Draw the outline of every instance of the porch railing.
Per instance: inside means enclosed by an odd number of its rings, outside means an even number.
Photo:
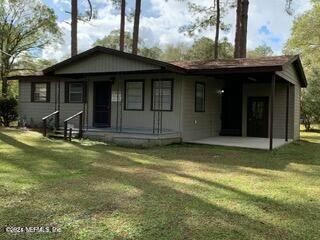
[[[59,114],[60,116],[59,111],[56,111],[42,118],[43,132],[43,136],[46,137],[47,133],[47,120],[52,117],[55,117],[55,128],[58,129],[59,127],[59,117],[60,119]]]
[[[65,120],[64,121],[64,139],[67,140],[68,138],[68,122],[73,119],[77,117],[79,117],[79,128],[78,137],[80,140],[83,136],[83,111],[81,111],[77,113],[70,117]],[[71,142],[72,134],[72,128],[69,128],[69,139]]]

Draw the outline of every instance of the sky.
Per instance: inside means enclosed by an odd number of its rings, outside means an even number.
[[[258,46],[264,44],[270,46],[273,50],[275,55],[280,55],[283,47],[289,37],[294,18],[311,8],[310,0],[293,0],[294,16],[289,16],[285,11],[285,0],[251,0],[249,8],[248,37],[248,48],[253,49]],[[187,3],[175,0],[142,0],[142,5],[140,25],[140,37],[147,46],[158,46],[162,47],[168,44],[175,44],[180,42],[184,42],[191,45],[194,39],[178,31],[180,27],[193,21],[194,17],[188,10]],[[91,0],[94,8],[97,10],[97,18],[87,23],[79,22],[78,27],[78,51],[81,52],[91,48],[93,43],[98,39],[108,35],[112,30],[119,29],[120,19],[120,12],[112,6],[109,0]],[[62,42],[56,43],[46,47],[41,53],[43,58],[60,60],[70,54],[70,14],[65,12],[70,10],[70,4],[71,0],[43,0],[43,2],[54,10],[58,18],[58,25],[61,30],[63,39]],[[236,9],[231,9],[223,19],[225,23],[231,25],[231,29],[227,32],[223,32],[221,37],[227,37],[230,42],[234,42],[235,24]],[[205,36],[210,38],[214,37],[214,29],[208,29],[194,36],[198,38]],[[84,11],[88,9],[87,0],[79,0],[79,11]],[[134,9],[134,0],[127,0],[127,12],[132,12]],[[213,0],[200,0],[202,1],[190,0],[199,4],[210,5]],[[127,22],[126,27],[126,31],[132,32],[132,23]]]

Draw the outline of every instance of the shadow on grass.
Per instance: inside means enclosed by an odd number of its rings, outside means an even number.
[[[148,149],[140,149],[126,148],[111,146],[112,150],[114,148],[124,153],[137,153],[142,154],[151,158],[169,162],[174,161],[186,161],[203,164],[207,164],[216,168],[228,169],[233,169],[240,167],[276,170],[285,170],[288,165],[292,163],[315,165],[320,165],[320,145],[317,143],[305,141],[298,141],[282,147],[271,152],[267,151],[238,148],[229,147],[211,146],[188,144],[175,145],[159,147]],[[77,143],[73,143],[83,150],[89,150],[99,152],[103,152],[111,147],[99,146],[91,148]],[[314,139],[320,139],[319,137]]]
[[[22,202],[18,206],[23,211],[17,211],[17,207],[2,209],[0,214],[11,217],[4,225],[11,225],[10,219],[15,219],[21,224],[26,223],[40,225],[58,221],[55,217],[60,215],[73,216],[69,221],[71,231],[76,231],[71,225],[78,226],[79,221],[85,225],[89,222],[93,223],[95,216],[106,218],[111,217],[116,213],[124,217],[123,222],[130,225],[132,239],[157,239],[160,235],[166,238],[185,239],[201,238],[207,239],[216,234],[220,236],[227,234],[231,236],[246,239],[253,237],[274,238],[275,236],[292,237],[299,237],[290,231],[247,215],[208,202],[194,194],[189,193],[172,188],[169,183],[164,185],[160,176],[162,172],[158,169],[151,174],[142,176],[134,172],[120,171],[119,167],[124,167],[123,161],[126,158],[106,153],[105,157],[118,160],[108,162],[106,168],[94,167],[95,177],[88,177],[85,181],[65,182],[63,187],[50,189],[43,187],[36,190],[32,199],[35,205],[42,203],[48,206],[35,209],[28,209],[31,203]],[[289,205],[284,205],[267,198],[260,198],[214,182],[206,182],[214,192],[217,187],[227,192],[231,191],[239,201],[250,201],[265,211],[276,210],[276,214],[289,211],[294,219],[300,218],[303,210],[296,209]],[[128,193],[106,188],[105,190],[97,190],[96,186],[102,183],[115,183],[135,189],[139,189],[140,194],[128,198]],[[57,200],[66,207],[57,211],[49,206]],[[136,167],[141,165],[134,163],[125,167]],[[126,237],[126,232],[120,231],[121,238]],[[184,174],[180,175],[186,178],[194,178]],[[116,229],[112,229],[108,234],[114,234]],[[133,162],[128,158],[125,162]],[[178,174],[171,170],[170,173]],[[204,181],[197,178],[196,181]]]
[[[174,146],[143,150],[136,150],[104,145],[90,146],[85,146],[78,143],[69,144],[70,152],[57,153],[55,148],[59,148],[60,141],[45,147],[40,145],[36,147],[27,145],[7,135],[0,133],[0,139],[8,144],[21,149],[31,156],[37,156],[37,162],[46,159],[57,163],[57,167],[49,170],[54,174],[65,169],[82,169],[86,173],[82,178],[62,179],[52,183],[44,180],[33,190],[29,199],[25,199],[11,206],[7,206],[0,210],[2,216],[7,216],[0,224],[9,225],[34,225],[57,224],[63,227],[63,239],[79,238],[79,229],[87,229],[87,234],[83,238],[91,239],[97,237],[95,232],[99,232],[99,238],[113,237],[123,239],[210,239],[214,238],[245,239],[260,238],[269,239],[300,239],[305,237],[305,231],[311,236],[315,236],[316,232],[314,220],[320,215],[319,210],[312,203],[308,204],[300,203],[296,205],[249,193],[228,185],[194,176],[182,172],[171,162],[183,160],[198,163],[202,163],[222,169],[234,166],[249,166],[254,168],[283,169],[288,163],[298,161],[288,157],[296,151],[294,146],[288,146],[284,149],[271,153],[267,152],[257,159],[255,151],[220,148],[212,148],[188,145]],[[304,232],[296,232],[288,227],[278,226],[261,217],[252,215],[245,211],[240,211],[233,208],[232,204],[236,205],[241,204],[248,207],[254,206],[266,215],[281,219],[290,220],[294,226],[304,224]],[[168,173],[182,178],[200,183],[203,193],[198,195],[198,190],[188,191],[189,184],[185,183],[178,184],[165,177]],[[223,207],[216,202],[203,196],[205,192],[210,193],[222,190],[231,204],[230,208]],[[27,170],[32,170],[32,176],[38,179],[41,175],[39,167],[19,159],[15,161],[5,160]],[[144,164],[133,159],[130,154],[143,154],[149,159],[153,159],[151,164]],[[309,143],[303,143],[303,147],[312,150],[315,146]],[[83,155],[86,151],[91,153],[89,162]],[[111,219],[110,225],[99,223]],[[117,155],[112,151],[121,151],[123,155]],[[39,239],[46,239],[47,237],[39,235]],[[308,216],[304,210],[308,208]],[[261,163],[268,160],[272,162],[266,163]],[[72,151],[75,157],[71,159]]]
[[[310,129],[309,131],[303,130],[301,130],[301,132],[308,133],[320,133],[320,129]]]

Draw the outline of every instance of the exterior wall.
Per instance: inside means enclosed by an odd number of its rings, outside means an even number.
[[[293,64],[289,64],[284,67],[283,71],[275,73],[279,76],[286,80],[295,85],[299,85],[300,87],[299,78],[299,77]]]
[[[119,85],[121,90],[123,90],[125,80],[135,80],[140,79],[145,80],[145,88],[144,111],[128,111],[124,110],[124,104],[118,114],[122,113],[122,127],[125,128],[145,130],[152,130],[153,124],[153,111],[151,111],[151,83],[152,79],[163,78],[169,78],[174,79],[174,88],[173,111],[169,112],[163,112],[163,129],[169,131],[180,132],[184,141],[199,139],[219,135],[221,128],[221,97],[218,93],[224,86],[224,81],[208,77],[180,75],[176,74],[146,74],[129,75],[101,76],[87,77],[76,81],[87,81],[88,97],[87,95],[88,103],[64,103],[65,81],[60,81],[60,125],[62,126],[63,120],[71,116],[80,111],[85,110],[85,124],[89,127],[93,127],[93,91],[94,81],[113,81],[112,89],[112,93],[115,94]],[[50,103],[37,103],[31,102],[31,81],[20,80],[19,85],[19,117],[30,125],[41,126],[41,118],[55,111],[58,107],[58,82],[51,81]],[[293,68],[289,67],[283,71],[277,74],[291,79],[290,92],[289,125],[289,138],[299,139],[300,123],[300,85],[298,77]],[[286,82],[277,80],[276,86],[274,125],[274,138],[284,138],[285,134],[286,92]],[[250,96],[270,96],[270,83],[246,83],[243,87],[243,124],[242,128],[243,136],[246,136],[247,128],[247,98]],[[195,82],[204,82],[206,86],[205,98],[206,112],[195,112]],[[117,102],[112,102],[111,111],[111,127],[116,128]],[[78,123],[78,118],[70,123],[77,127]],[[115,76],[115,80],[111,79]]]
[[[160,69],[160,67],[142,62],[138,61],[131,60],[121,57],[101,53],[83,59],[65,66],[65,67],[55,71],[56,74],[60,74],[83,73],[87,73],[108,72],[119,72],[132,71],[155,70]]]
[[[144,111],[124,110],[124,102],[122,103],[122,128],[137,129],[149,131],[153,129],[153,111],[151,111],[151,85],[152,79],[162,78],[168,78],[174,80],[173,86],[174,90],[173,99],[173,111],[167,112],[163,112],[163,130],[174,131],[181,131],[180,123],[181,95],[181,76],[174,74],[146,74],[142,75],[128,75],[116,76],[113,84],[112,85],[112,94],[116,95],[118,88],[118,83],[121,92],[119,96],[119,100],[122,98],[123,102],[124,100],[123,96],[124,92],[124,80],[145,80]],[[93,95],[94,81],[110,81],[110,76],[103,77],[94,77],[88,78],[88,114],[89,126],[93,127],[93,102],[94,97]],[[117,101],[112,101],[111,108],[111,128],[116,128],[117,124]],[[120,108],[120,101],[118,104],[118,123],[120,126],[121,106]]]
[[[277,75],[280,76],[293,84],[293,88],[292,92],[293,98],[289,100],[294,102],[293,110],[294,114],[293,125],[293,138],[296,140],[300,138],[300,110],[301,98],[300,100],[301,94],[301,86],[297,72],[293,64],[289,64],[284,67],[283,71],[279,72],[277,72]]]
[[[124,102],[122,105],[122,111],[119,104],[118,116],[120,120],[121,111],[122,113],[122,128],[138,129],[141,130],[151,131],[153,127],[153,111],[151,111],[151,85],[152,79],[163,78],[173,79],[173,111],[163,112],[163,130],[180,132],[182,128],[180,123],[181,113],[181,93],[182,81],[181,76],[174,74],[149,74],[147,75],[127,75],[117,76],[115,80],[111,80],[112,77],[108,76],[90,77],[82,79],[78,79],[77,81],[87,81],[88,96],[87,94],[88,104],[78,103],[65,103],[65,81],[60,81],[60,126],[63,126],[63,120],[71,116],[80,111],[85,110],[84,118],[85,126],[88,121],[88,127],[93,127],[93,113],[94,94],[93,90],[95,81],[113,81],[112,88],[112,94],[116,94],[119,85],[122,92],[122,97],[120,94],[120,99],[124,100],[123,96],[124,82],[126,80],[145,80],[144,111],[124,110]],[[31,102],[31,81],[20,81],[19,115],[30,125],[35,126],[41,126],[41,119],[45,116],[53,112],[58,109],[58,104],[55,104],[56,100],[58,102],[58,86],[58,82],[51,82],[51,86],[50,103],[39,103]],[[111,108],[111,128],[116,128],[117,105],[117,101],[112,101]],[[77,118],[70,122],[74,127],[78,127],[78,120]]]
[[[181,131],[180,123],[181,101],[181,76],[172,74],[152,74],[154,75],[138,76],[131,76],[119,78],[118,81],[120,81],[120,86],[124,87],[124,81],[126,80],[143,79],[145,82],[144,109],[144,111],[122,110],[122,124],[124,128],[127,128],[151,130],[153,127],[153,119],[154,111],[151,110],[151,97],[152,79],[162,78],[166,78],[173,79],[173,110],[166,112],[167,111],[162,112],[163,130],[172,131]],[[111,127],[116,127],[116,102],[112,102],[112,110]],[[112,91],[116,93],[117,87],[117,82],[114,83]],[[124,102],[123,107],[124,109]]]
[[[286,88],[287,84],[283,82],[278,82],[277,80],[276,85],[275,95],[274,110],[274,125],[273,129],[275,138],[285,138],[286,114]],[[271,87],[269,83],[246,83],[243,87],[243,127],[242,125],[243,132],[243,136],[247,136],[247,111],[248,97],[269,97],[269,126],[271,121],[270,116],[270,111],[271,107],[270,100],[270,89]],[[290,85],[289,114],[289,138],[294,138],[293,132],[294,120],[293,118],[294,106],[293,102],[295,97],[294,94],[294,86]],[[269,128],[268,131],[269,134]]]
[[[182,87],[183,102],[182,109],[182,136],[184,141],[194,140],[219,135],[221,128],[221,95],[218,94],[218,90],[221,90],[223,86],[223,82],[219,80],[212,78],[204,77],[200,77],[184,76]],[[195,112],[195,82],[201,82],[205,83],[205,112]]]
[[[294,88],[294,138],[295,140],[300,139],[300,111],[301,105],[300,107],[301,101],[301,90],[300,85],[295,85]]]
[[[50,101],[51,102],[45,102],[41,103],[31,102],[31,82],[29,81],[21,81],[20,79],[19,84],[19,100],[18,109],[20,121],[26,122],[28,125],[35,126],[41,126],[42,119],[44,116],[49,114],[55,111],[55,106],[54,102]],[[53,99],[55,94],[55,90],[54,83],[50,83],[50,98]]]
[[[57,110],[58,110],[58,82],[52,81],[50,85],[50,102],[41,103],[31,102],[31,81],[23,81],[19,80],[19,101],[18,110],[21,121],[22,120],[32,127],[40,127],[42,123],[42,118],[47,115]],[[83,103],[65,103],[65,82],[61,80],[60,85],[60,126],[63,126],[63,120],[83,110]],[[78,125],[78,120],[74,119],[69,123],[77,127]]]

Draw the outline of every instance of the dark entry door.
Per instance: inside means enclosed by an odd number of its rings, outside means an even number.
[[[247,136],[252,137],[268,137],[268,131],[269,105],[269,98],[267,97],[249,97],[248,99],[247,130]]]
[[[97,127],[110,127],[111,111],[111,83],[109,82],[94,82],[94,126]]]
[[[227,81],[224,91],[222,95],[222,102],[221,125],[221,131],[220,135],[225,136],[242,136],[242,89],[243,89],[241,81],[237,82],[232,82]]]

